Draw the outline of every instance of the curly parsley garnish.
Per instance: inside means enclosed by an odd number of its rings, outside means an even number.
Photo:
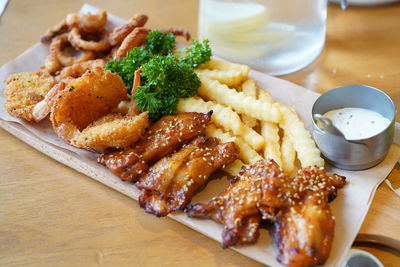
[[[172,53],[175,46],[175,36],[171,33],[165,34],[161,31],[153,31],[148,34],[146,44],[142,47],[136,47],[129,52],[125,58],[112,60],[106,64],[106,69],[118,74],[122,79],[127,87],[131,90],[135,71],[141,67],[141,86],[138,87],[134,95],[129,97],[135,97],[138,108],[142,111],[149,111],[149,115],[152,120],[157,120],[163,116],[174,113],[179,98],[187,98],[195,95],[201,83],[193,69],[196,68],[210,59],[211,55],[211,51],[208,40],[201,42],[193,40],[192,46],[176,54]]]

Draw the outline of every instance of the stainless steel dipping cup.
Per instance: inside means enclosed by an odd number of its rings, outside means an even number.
[[[338,87],[323,94],[317,99],[312,108],[312,115],[317,114],[324,114],[331,110],[348,107],[368,109],[377,112],[391,121],[388,127],[376,135],[369,138],[357,140],[347,140],[342,136],[332,134],[324,131],[317,126],[317,122],[313,119],[313,137],[320,150],[329,163],[339,168],[349,170],[360,170],[372,167],[379,163],[384,159],[393,140],[395,125],[395,105],[389,96],[383,92],[373,87],[362,85],[345,85],[347,86]]]

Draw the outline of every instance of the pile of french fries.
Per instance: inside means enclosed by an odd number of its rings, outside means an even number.
[[[319,166],[324,166],[324,160],[320,157],[320,152],[294,109],[286,106],[281,103],[275,102],[268,91],[258,88],[255,81],[248,78],[250,67],[213,59],[199,67],[196,71],[202,83],[197,96],[179,100],[177,112],[206,112],[213,110],[211,123],[206,130],[207,137],[217,137],[223,142],[234,141],[240,149],[239,159],[222,169],[233,176],[237,175],[243,165],[251,164],[261,159],[272,159],[279,164],[285,173],[289,175],[297,171],[298,167]]]

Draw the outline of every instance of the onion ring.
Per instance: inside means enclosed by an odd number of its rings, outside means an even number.
[[[82,33],[80,29],[76,27],[75,27],[69,32],[68,37],[68,39],[73,46],[77,48],[92,51],[103,51],[108,50],[111,46],[108,40],[108,37],[106,32],[104,31],[100,32],[100,40],[98,41],[88,41],[83,39],[82,37]]]
[[[115,56],[117,58],[121,58],[125,57],[128,52],[135,47],[142,45],[146,40],[146,38],[150,30],[145,28],[139,27],[133,30],[123,41],[121,45],[118,49]]]
[[[61,34],[63,35],[56,36],[52,41],[50,47],[50,53],[51,57],[56,58],[58,59],[59,63],[63,66],[69,66],[75,64],[73,63],[81,62],[89,60],[96,58],[96,54],[92,51],[81,51],[82,54],[80,56],[76,57],[72,55],[66,55],[63,51],[64,46],[69,43],[68,38],[68,34]]]
[[[148,19],[148,16],[143,14],[137,14],[132,17],[128,22],[128,23],[115,28],[113,30],[109,35],[109,39],[110,43],[112,46],[116,46],[122,43],[123,41],[135,28],[144,26]]]
[[[60,72],[55,78],[57,82],[69,80],[71,78],[78,78],[84,74],[87,71],[96,67],[104,67],[105,63],[104,60],[100,59],[95,59],[97,60],[90,60],[83,62],[76,63],[70,66],[63,68]]]
[[[164,30],[164,32],[165,34],[172,33],[176,36],[182,36],[188,41],[190,40],[191,36],[189,32],[185,29],[176,27],[171,27],[171,28]]]
[[[57,71],[62,68],[62,66],[56,56],[50,54],[50,55],[47,56],[45,60],[45,69],[49,74],[53,74]]]
[[[53,38],[61,34],[65,33],[69,31],[69,27],[66,23],[64,19],[63,21],[60,22],[52,27],[53,28],[48,29],[45,35],[41,37],[41,42],[45,44],[49,44]]]
[[[103,11],[98,14],[82,14],[74,13],[68,14],[65,21],[68,26],[72,27],[76,27],[86,32],[96,32],[100,30],[103,30],[104,27],[107,22],[107,11]]]

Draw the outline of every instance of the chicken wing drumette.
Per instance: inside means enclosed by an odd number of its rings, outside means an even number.
[[[274,240],[279,250],[278,261],[288,266],[303,267],[324,264],[329,255],[333,241],[335,220],[330,209],[329,201],[333,200],[337,194],[337,190],[345,185],[345,177],[335,174],[327,174],[324,168],[318,167],[311,167],[305,168],[299,171],[296,177],[292,178],[283,175],[282,171],[275,162],[271,162],[267,164],[270,171],[269,171],[267,179],[263,179],[263,198],[259,206],[264,217],[274,221]]]
[[[164,216],[173,211],[184,209],[196,190],[207,181],[211,174],[217,169],[224,165],[232,163],[237,157],[239,150],[235,144],[231,142],[220,144],[216,138],[207,138],[199,136],[189,144],[185,146],[179,151],[169,156],[163,158],[150,168],[148,173],[135,184],[142,192],[139,198],[139,203],[147,212],[155,214],[157,216]]]
[[[251,165],[243,168],[238,176],[233,179],[227,189],[222,192],[219,196],[215,197],[207,204],[197,204],[187,206],[188,216],[195,217],[209,216],[214,220],[224,225],[224,230],[222,234],[222,246],[227,247],[235,245],[255,243],[258,239],[259,235],[259,225],[261,221],[261,213],[257,205],[261,200],[263,196],[262,187],[262,181],[267,175],[268,169],[264,168],[263,160]]]
[[[212,111],[207,114],[193,112],[191,113],[182,113],[178,115],[173,115],[165,116],[151,126],[140,140],[130,148],[125,150],[101,155],[98,160],[102,164],[106,166],[111,172],[117,175],[123,180],[132,182],[136,182],[139,178],[145,174],[148,169],[148,165],[153,164],[162,158],[178,149],[184,144],[189,142],[199,135],[204,134],[206,125],[210,122]]]
[[[223,239],[223,247],[240,244],[253,243],[257,241],[259,234],[259,224],[262,219],[267,219],[274,222],[275,228],[274,238],[279,250],[279,254],[277,258],[280,262],[289,266],[311,266],[325,263],[330,251],[334,233],[334,220],[328,202],[336,196],[338,189],[345,185],[345,177],[336,174],[328,175],[323,167],[310,167],[300,170],[296,177],[292,178],[284,175],[280,167],[273,161],[259,161],[254,164],[243,169],[226,190],[206,204],[198,204],[188,207],[189,217],[209,216],[218,222],[224,224]]]

